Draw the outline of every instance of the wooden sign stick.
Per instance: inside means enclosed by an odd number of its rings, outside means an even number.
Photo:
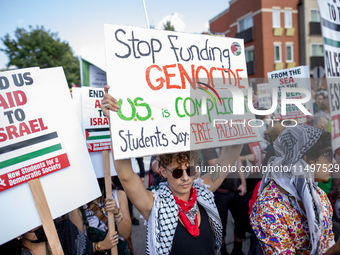
[[[53,255],[65,255],[62,248],[60,242],[51,214],[41,183],[39,178],[29,181],[28,183],[32,193],[35,203],[37,209],[42,223],[43,228]]]
[[[111,180],[110,161],[110,152],[112,151],[103,151],[102,154],[103,154],[104,174],[105,188],[106,194],[106,198],[112,199],[112,185]],[[114,218],[113,212],[107,212],[108,219],[108,223],[109,233],[111,233],[115,231],[115,227]],[[116,246],[112,248],[111,249],[111,255],[118,255],[117,246]]]

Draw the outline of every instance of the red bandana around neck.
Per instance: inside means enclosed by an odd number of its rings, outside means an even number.
[[[186,216],[184,212],[189,212],[194,206],[197,201],[197,191],[192,186],[190,193],[190,197],[188,202],[182,201],[184,200],[179,199],[175,196],[174,195],[175,200],[179,207],[179,217],[180,219],[183,223],[185,227],[191,235],[195,237],[199,235],[199,231],[197,215],[197,213],[195,217],[195,223],[193,226],[191,223],[187,216]],[[198,211],[198,205],[196,205],[197,209]]]

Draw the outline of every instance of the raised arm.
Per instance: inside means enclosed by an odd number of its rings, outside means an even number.
[[[138,175],[135,173],[133,171],[130,159],[126,159],[122,160],[114,160],[115,169],[126,194],[138,211],[141,213],[145,220],[148,220],[153,204],[154,199],[152,192],[146,190]],[[108,94],[109,87],[107,84],[104,89],[105,93],[103,103],[101,104],[101,108],[105,116],[109,118],[110,115],[109,110],[115,111],[116,113],[119,107],[115,98]],[[112,149],[112,154],[114,159],[113,151]],[[110,125],[114,125],[111,122]]]
[[[214,171],[207,174],[202,177],[204,183],[210,186],[209,190],[213,192],[218,188],[229,173],[229,171],[235,164],[235,162],[239,156],[241,152],[243,145],[231,145],[233,146],[229,146],[223,147],[219,157],[216,163],[216,168],[215,166]]]

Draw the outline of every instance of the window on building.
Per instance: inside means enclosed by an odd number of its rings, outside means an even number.
[[[250,62],[254,61],[254,49],[251,49],[247,50],[247,48],[245,52],[246,58],[246,62]]]
[[[277,63],[282,62],[281,47],[281,45],[280,44],[276,44],[275,46],[274,44],[274,59],[275,63]]]
[[[281,27],[280,18],[280,9],[273,9],[272,12],[272,16],[273,28],[279,28]]]
[[[320,22],[320,17],[319,10],[313,9],[312,9],[310,11],[310,21],[313,22]]]
[[[292,28],[292,10],[285,10],[285,28]]]
[[[293,45],[291,44],[286,44],[286,62],[293,62]]]
[[[253,18],[254,17],[250,16],[248,17],[247,17],[239,21],[239,32],[246,30],[252,27],[253,27]]]
[[[321,44],[312,44],[311,47],[311,56],[316,57],[320,57],[324,55],[323,50],[323,45]]]

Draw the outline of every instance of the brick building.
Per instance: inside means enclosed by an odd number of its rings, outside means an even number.
[[[316,66],[320,66],[324,67],[324,63],[323,42],[321,32],[320,17],[317,0],[300,0],[298,6],[299,25],[300,57],[300,61],[301,65],[309,65],[311,72]]]
[[[255,78],[262,78],[267,77],[267,72],[282,69],[294,67],[300,65],[299,56],[299,40],[298,17],[298,0],[231,0],[229,8],[220,13],[209,21],[211,32],[222,33],[229,37],[244,38],[245,51],[249,81],[253,86],[255,82]]]

